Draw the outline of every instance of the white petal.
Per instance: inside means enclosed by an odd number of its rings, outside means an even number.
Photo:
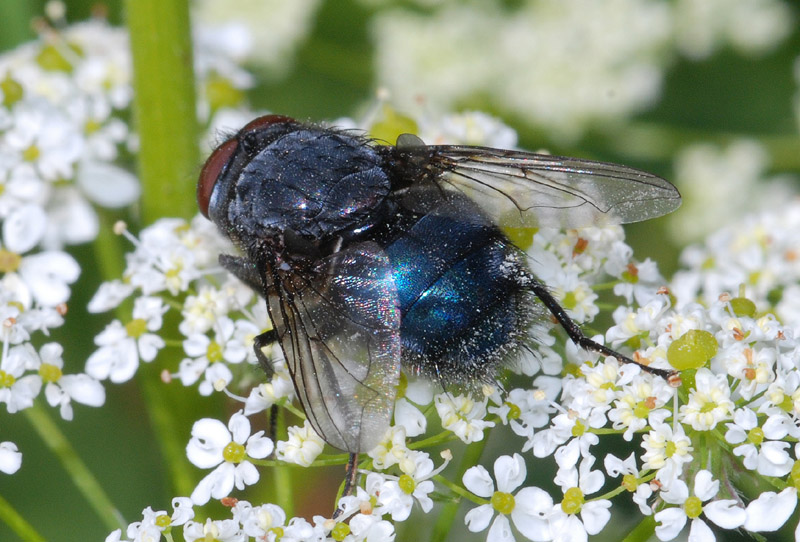
[[[240,444],[245,444],[250,435],[251,427],[248,417],[247,419],[240,411],[231,416],[228,426],[234,441]]]
[[[217,465],[223,461],[222,453],[225,446],[231,442],[231,436],[224,424],[216,419],[205,418],[195,422],[192,429],[192,437],[186,447],[187,457],[191,463],[201,468],[210,468]]]
[[[520,455],[515,453],[513,456],[501,456],[494,462],[494,471],[497,482],[498,491],[510,493],[518,487],[525,481],[526,475],[526,468],[524,460]]]
[[[462,478],[463,483],[466,489],[481,497],[488,498],[494,493],[494,483],[488,471],[482,465],[478,465],[467,469]]]
[[[709,500],[715,496],[719,489],[719,480],[713,480],[712,473],[704,469],[697,472],[695,477],[694,494],[704,502]]]
[[[670,507],[655,514],[654,518],[656,522],[661,523],[655,527],[655,533],[660,540],[665,541],[673,540],[678,535],[685,525],[687,520],[687,516],[681,508],[675,507]]]
[[[688,542],[715,542],[716,540],[715,536],[706,523],[699,519],[693,519],[690,525],[690,530],[688,538]]]
[[[487,534],[487,542],[514,542],[514,538],[512,534],[508,518],[503,515],[499,515],[494,521]]]
[[[270,455],[274,448],[273,442],[270,438],[263,436],[264,431],[260,431],[251,437],[247,441],[246,451],[248,456],[257,459],[262,459]]]
[[[745,509],[740,506],[737,501],[730,499],[714,501],[703,505],[703,512],[708,519],[720,527],[727,529],[735,529],[743,525],[747,517],[747,513]]]
[[[520,490],[515,496],[515,507],[511,514],[512,520],[517,530],[530,540],[537,542],[544,542],[552,539],[548,517],[553,507],[552,497],[545,491],[536,487],[527,487]]]
[[[394,417],[396,425],[402,425],[406,430],[406,436],[413,437],[424,434],[426,430],[427,420],[423,413],[405,398],[400,398],[395,405]]]
[[[258,482],[259,478],[259,473],[255,466],[248,461],[244,461],[235,466],[235,481],[237,489],[244,489],[244,486],[248,485],[252,485]]]
[[[611,502],[607,500],[600,500],[598,501],[591,501],[584,504],[581,509],[580,515],[588,534],[594,535],[600,532],[606,525],[610,519],[610,512]]]
[[[8,474],[13,474],[21,467],[22,455],[18,450],[17,446],[12,442],[6,441],[0,443],[0,472]]]
[[[86,374],[77,374],[75,375],[66,375],[61,378],[59,383],[74,401],[90,406],[97,407],[102,406],[105,401],[105,392],[104,388],[98,381]]]
[[[47,216],[44,210],[36,205],[25,205],[12,212],[3,222],[2,227],[3,243],[8,250],[21,254],[31,250],[41,239],[45,231],[47,223]]]
[[[122,207],[130,204],[138,199],[140,192],[140,186],[136,177],[130,173],[120,168],[105,162],[85,162],[80,165],[76,180],[77,183],[90,199],[103,207],[114,208]]]
[[[482,531],[488,527],[490,521],[494,514],[494,511],[491,505],[485,504],[472,509],[465,516],[464,520],[467,527],[471,532],[478,532]]]
[[[778,493],[770,492],[764,492],[747,506],[747,519],[743,525],[745,530],[757,532],[770,532],[779,529],[789,518],[794,511],[797,503],[797,489],[790,487]]]

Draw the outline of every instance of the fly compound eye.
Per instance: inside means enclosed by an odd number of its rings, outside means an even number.
[[[238,142],[236,138],[232,138],[221,145],[212,153],[205,163],[200,174],[197,187],[197,200],[200,211],[207,219],[209,216],[209,206],[212,193],[216,183],[238,146]]]

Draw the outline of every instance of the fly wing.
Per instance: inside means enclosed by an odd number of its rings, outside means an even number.
[[[475,201],[498,225],[510,227],[541,227],[576,228],[594,225],[617,224],[641,221],[667,214],[680,206],[680,194],[673,185],[658,176],[622,165],[519,151],[508,151],[482,147],[460,146],[425,146],[419,138],[403,134],[394,150],[402,160],[425,170],[425,178],[432,180],[446,190],[458,189]]]
[[[267,293],[268,308],[291,374],[297,395],[312,426],[323,439],[334,447],[353,453],[367,451],[375,447],[389,427],[400,369],[400,318],[396,290],[389,260],[376,243],[362,243],[348,248],[318,263],[313,273],[291,275],[291,284],[275,280]]]

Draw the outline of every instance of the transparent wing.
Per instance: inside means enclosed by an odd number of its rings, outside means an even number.
[[[402,159],[426,170],[426,178],[431,179],[447,190],[457,189],[478,203],[485,212],[501,226],[574,228],[596,225],[630,223],[657,217],[675,210],[680,204],[680,194],[673,185],[658,176],[623,165],[517,151],[508,151],[482,147],[458,146],[426,146],[416,136],[402,135],[395,150]]]
[[[320,262],[313,273],[291,275],[285,283],[277,280],[267,293],[268,308],[290,371],[298,397],[313,428],[327,442],[337,448],[353,453],[367,451],[375,447],[389,427],[400,369],[400,312],[389,260],[376,243],[363,243],[349,248]]]

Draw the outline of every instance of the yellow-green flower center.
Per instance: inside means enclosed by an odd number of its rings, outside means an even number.
[[[42,363],[39,368],[38,372],[44,382],[57,382],[61,378],[63,373],[60,368],[54,365],[46,363]]]
[[[338,542],[342,542],[350,533],[350,528],[347,524],[339,522],[335,526],[331,531],[331,536],[334,540]]]
[[[572,310],[577,306],[577,298],[575,292],[569,291],[571,292],[566,292],[562,300],[561,301],[561,305],[566,308]]]
[[[147,324],[144,319],[138,318],[139,319],[134,319],[127,323],[125,326],[126,331],[129,336],[136,339],[142,336],[147,330]]]
[[[676,444],[672,441],[668,441],[665,446],[665,455],[669,458],[670,458],[676,453],[677,449],[677,448]]]
[[[583,493],[581,489],[577,487],[571,487],[565,493],[564,498],[561,504],[562,510],[564,513],[572,515],[579,513],[585,501]]]
[[[576,420],[571,432],[573,437],[579,437],[583,435],[586,431],[586,427],[583,422],[579,419],[580,420]]]
[[[413,494],[416,487],[416,483],[412,477],[407,474],[404,474],[398,478],[398,484],[401,490],[405,493],[409,495]]]
[[[171,526],[171,519],[167,514],[161,514],[156,517],[154,522],[156,526],[163,530]]]
[[[509,410],[507,417],[510,420],[514,420],[519,418],[521,414],[521,408],[515,404],[510,402],[505,402],[506,406],[508,406]]]
[[[625,474],[622,480],[622,484],[621,484],[623,488],[630,492],[635,492],[638,487],[639,483],[635,475],[631,474]]]
[[[223,457],[226,462],[233,463],[239,463],[246,458],[246,451],[244,446],[232,440],[223,450]]]
[[[41,153],[38,147],[34,144],[32,144],[22,152],[22,158],[27,162],[33,162],[38,159]]]
[[[3,97],[2,103],[6,108],[10,108],[13,104],[22,99],[24,92],[24,90],[21,84],[15,80],[7,73],[4,79],[0,83],[0,91],[2,91]]]
[[[699,498],[695,496],[691,496],[685,501],[684,505],[684,509],[688,518],[695,519],[700,516],[703,510],[702,502]]]
[[[757,446],[761,444],[765,437],[763,429],[759,427],[755,427],[749,431],[747,437],[747,441]]]
[[[21,263],[22,257],[18,254],[4,249],[0,249],[0,272],[7,273],[16,271],[19,267]]]
[[[500,514],[507,515],[513,511],[515,506],[515,500],[513,495],[505,492],[495,491],[491,498],[491,503],[494,509]]]
[[[15,377],[12,375],[0,369],[0,388],[8,388],[12,386],[15,382]]]
[[[223,358],[223,350],[221,345],[215,341],[211,341],[208,346],[206,356],[207,354],[208,361],[212,363],[221,361]]]
[[[642,400],[637,403],[634,408],[633,412],[636,417],[640,419],[644,419],[647,418],[651,410],[648,404],[647,400]]]

